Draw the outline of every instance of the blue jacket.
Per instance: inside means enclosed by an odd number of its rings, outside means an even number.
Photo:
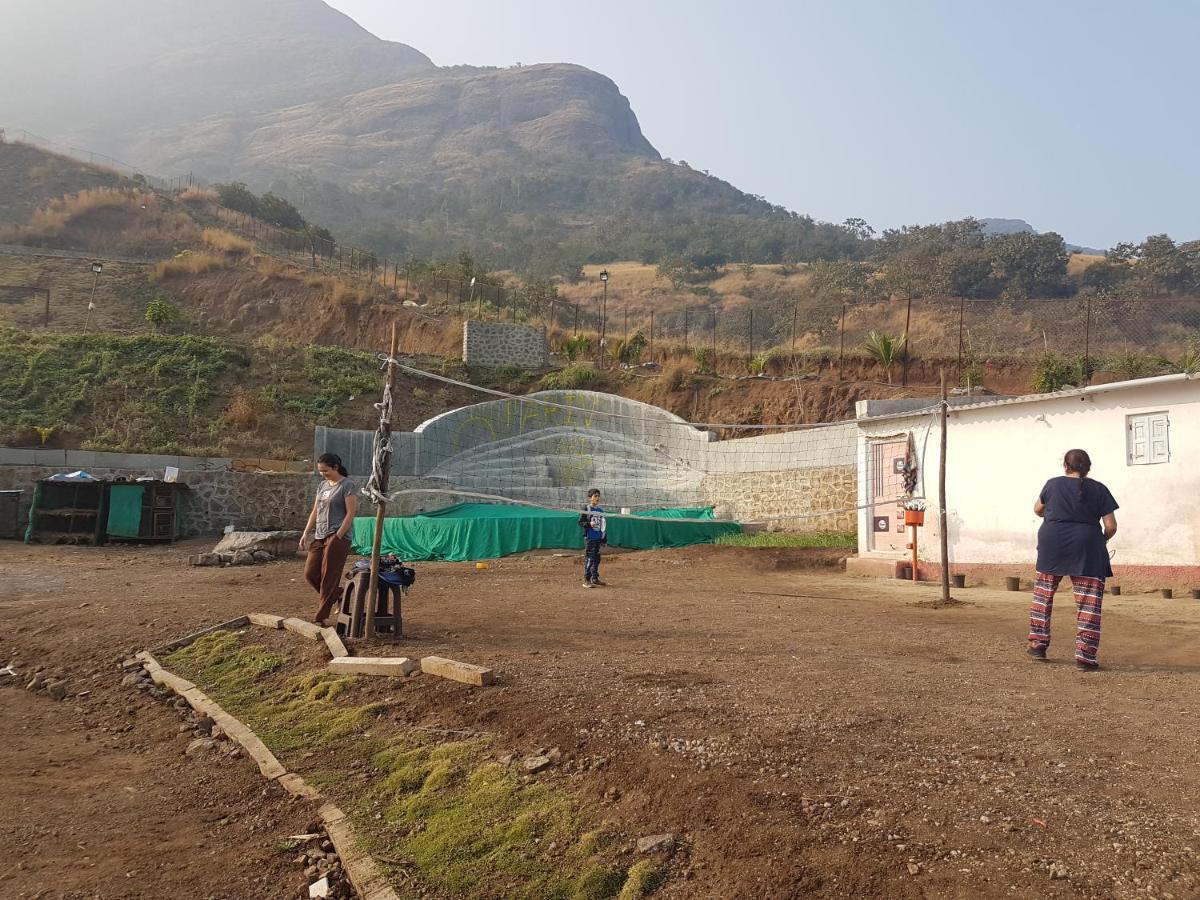
[[[588,523],[585,533],[586,540],[591,541],[605,540],[606,536],[606,520],[603,507],[597,506],[589,506],[585,507],[585,512],[588,516]]]

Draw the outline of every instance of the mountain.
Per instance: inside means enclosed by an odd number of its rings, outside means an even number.
[[[76,0],[7,0],[0,37],[0,84],[22,84],[22,90],[0,92],[0,127],[23,128],[132,162],[166,177],[191,172],[210,180],[243,180],[293,199],[310,218],[391,256],[447,255],[464,248],[495,264],[551,273],[618,256],[654,261],[673,255],[717,255],[771,262],[853,254],[858,240],[844,228],[813,222],[682,164],[665,161],[643,134],[630,104],[610,78],[576,65],[556,64],[508,68],[438,67],[413,47],[379,39],[320,0]]]

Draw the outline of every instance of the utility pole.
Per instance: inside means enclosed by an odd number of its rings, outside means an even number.
[[[938,491],[939,533],[940,542],[942,603],[950,602],[950,582],[948,548],[946,486],[947,461],[946,463],[947,446],[948,402],[945,372],[942,368],[940,375],[941,389],[940,422],[939,485]]]
[[[397,350],[397,331],[395,321],[391,328],[390,346],[387,364],[387,375],[379,425],[375,438],[374,457],[381,469],[373,475],[377,494],[376,501],[377,505],[370,563],[370,577],[365,614],[364,637],[373,637],[375,633],[375,617],[378,598],[378,587],[382,534],[386,513],[386,495],[390,477],[391,455],[391,428],[393,396],[395,384],[395,361]],[[399,602],[399,596],[395,595],[392,602]]]
[[[600,333],[600,347],[602,352],[605,341],[606,333],[607,311],[607,288],[609,277],[607,269],[601,271],[600,276],[603,286],[603,296],[601,312]]]
[[[104,268],[100,262],[92,262],[91,269],[94,275],[93,285],[87,309],[87,314],[83,333],[87,334],[90,324],[92,313],[95,307],[94,300],[99,278]]]

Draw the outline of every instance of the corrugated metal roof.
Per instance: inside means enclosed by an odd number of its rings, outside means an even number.
[[[1158,385],[1196,381],[1200,380],[1200,373],[1189,374],[1176,373],[1172,374],[1110,383],[1041,394],[1034,394],[985,400],[973,403],[951,404],[950,411],[954,412],[1041,402],[1078,397],[1091,396],[1116,391],[1121,391]],[[908,411],[861,418],[857,421],[864,423],[910,418],[928,413],[926,408],[920,411]]]

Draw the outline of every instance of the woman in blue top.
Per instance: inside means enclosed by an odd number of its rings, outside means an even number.
[[[1096,670],[1101,624],[1101,610],[1106,578],[1113,576],[1106,543],[1118,531],[1114,512],[1119,506],[1105,485],[1088,477],[1092,462],[1085,450],[1073,449],[1066,453],[1063,462],[1065,475],[1047,480],[1033,511],[1045,520],[1038,531],[1036,582],[1030,616],[1029,655],[1044,661],[1050,641],[1050,624],[1054,594],[1063,576],[1070,576],[1077,606],[1077,633],[1075,659],[1078,666],[1086,670]]]

